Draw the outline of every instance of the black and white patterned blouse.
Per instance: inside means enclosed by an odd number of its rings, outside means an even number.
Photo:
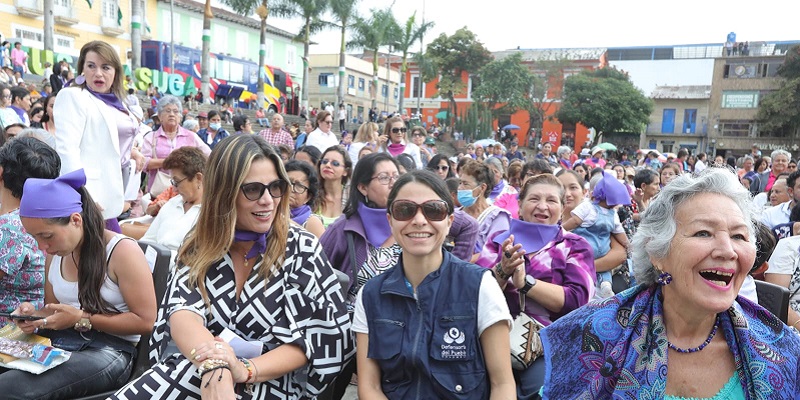
[[[161,307],[151,340],[151,360],[160,360],[170,339],[168,319],[172,313],[181,310],[188,310],[201,316],[210,332],[217,337],[226,327],[246,340],[258,340],[264,343],[264,353],[283,344],[293,344],[303,349],[310,363],[277,379],[255,385],[252,395],[245,393],[242,385],[237,385],[237,393],[241,399],[298,399],[315,398],[338,375],[344,364],[354,353],[349,317],[346,311],[339,284],[315,236],[300,228],[292,226],[289,231],[285,263],[265,285],[257,273],[262,264],[260,259],[254,266],[237,301],[233,266],[229,254],[209,269],[205,281],[211,307],[207,308],[198,290],[187,286],[189,267],[181,266],[175,271]],[[187,399],[200,397],[200,381],[196,367],[180,353],[169,355],[142,376],[122,389],[112,398],[125,399]]]

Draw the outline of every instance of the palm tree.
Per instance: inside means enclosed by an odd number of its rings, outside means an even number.
[[[339,85],[337,91],[337,104],[343,104],[345,93],[345,61],[346,39],[346,31],[352,19],[356,17],[356,5],[359,0],[331,0],[331,10],[334,17],[340,24],[336,26],[341,29],[341,38],[339,60]]]
[[[386,45],[395,44],[389,39],[398,36],[396,34],[399,28],[390,9],[382,10],[371,10],[372,17],[368,19],[357,17],[353,26],[354,32],[354,36],[347,46],[356,49],[360,48],[372,53],[373,57],[373,81],[371,93],[372,100],[371,107],[375,108],[377,104],[378,70],[378,56],[379,48]]]
[[[210,73],[209,69],[210,57],[211,23],[213,16],[211,9],[211,0],[206,0],[205,4],[203,24],[202,42],[201,61],[201,91],[204,101],[208,101],[210,93]]]
[[[131,5],[131,34],[132,56],[131,61],[132,65],[132,69],[131,73],[140,67],[141,67],[141,53],[142,17],[143,6],[141,0],[132,0]]]
[[[418,27],[415,21],[416,11],[406,22],[398,41],[395,45],[395,50],[402,52],[402,61],[400,79],[400,88],[399,111],[404,114],[404,92],[406,75],[408,68],[407,61],[410,47],[422,38],[426,31],[433,27],[434,22],[424,22]]]
[[[258,106],[262,107],[266,97],[264,93],[264,81],[265,73],[264,69],[266,64],[266,31],[267,26],[266,22],[269,14],[268,4],[268,0],[220,0],[229,6],[236,12],[244,16],[249,16],[254,10],[261,20],[260,31],[259,63],[257,87],[258,95]]]
[[[326,24],[320,18],[326,11],[329,6],[329,0],[280,0],[278,4],[273,7],[272,13],[279,17],[290,18],[299,18],[304,21],[303,30],[297,36],[295,40],[303,42],[304,46],[303,61],[304,69],[303,73],[302,94],[302,103],[304,108],[308,110],[308,99],[309,73],[308,62],[310,38],[312,34],[320,31]]]

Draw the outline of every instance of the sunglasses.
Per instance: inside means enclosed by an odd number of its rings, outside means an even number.
[[[418,209],[422,209],[423,214],[428,221],[441,221],[447,218],[449,214],[449,209],[447,203],[442,200],[430,200],[420,204],[407,200],[396,200],[390,207],[390,214],[395,220],[403,222],[411,220],[416,216]]]
[[[406,128],[393,128],[392,127],[391,132],[395,134],[402,133],[406,133],[408,129]]]
[[[440,165],[435,167],[440,171],[447,171],[449,170],[449,166],[444,166]]]
[[[258,182],[253,182],[244,184],[240,186],[243,193],[246,198],[251,201],[258,201],[264,194],[268,190],[271,197],[276,198],[281,198],[288,188],[288,182],[279,179],[265,185],[265,184]]]
[[[414,137],[424,137],[427,135],[420,133],[415,133],[411,135]]]
[[[320,162],[321,165],[326,165],[330,163],[333,167],[339,167],[343,164],[336,160],[322,159]]]

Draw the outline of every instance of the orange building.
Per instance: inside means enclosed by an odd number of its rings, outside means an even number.
[[[531,131],[529,114],[525,111],[518,111],[513,114],[500,116],[494,123],[495,128],[513,124],[521,128],[515,132],[521,146],[532,145],[549,140],[554,146],[569,145],[577,151],[589,140],[589,129],[581,125],[568,125],[560,123],[555,117],[561,103],[561,95],[565,78],[582,70],[592,70],[607,66],[606,48],[576,49],[550,49],[510,50],[492,53],[496,59],[501,59],[516,53],[522,53],[523,63],[530,68],[531,72],[540,76],[546,76],[545,68],[552,69],[554,64],[558,66],[555,78],[549,79],[547,95],[540,104],[545,116],[542,128]],[[435,96],[437,80],[420,84],[420,71],[412,61],[409,65],[405,78],[406,84],[404,92],[404,112],[414,115],[420,112],[421,120],[429,126],[437,123],[436,114],[449,108],[447,99]],[[461,116],[473,103],[472,93],[473,77],[463,73],[462,80],[466,86],[464,93],[455,96],[457,113]],[[389,62],[393,68],[400,68],[400,58],[392,55],[388,60],[382,56],[382,63]],[[528,143],[533,132],[534,143]]]

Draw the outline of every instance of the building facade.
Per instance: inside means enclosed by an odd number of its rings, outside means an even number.
[[[348,115],[348,121],[367,121],[369,110],[372,106],[373,64],[356,56],[345,55],[345,77],[346,81],[344,102]],[[337,93],[339,82],[338,70],[339,64],[339,54],[309,55],[309,65],[310,69],[308,97],[310,106],[316,108],[322,108],[328,103],[334,104],[334,108],[338,110],[337,99]],[[378,67],[378,86],[376,90],[376,103],[379,111],[394,112],[398,107],[400,82],[400,73],[397,69],[388,68],[384,65]]]
[[[691,86],[657,86],[651,96],[654,103],[654,108],[645,132],[640,137],[639,149],[654,149],[663,152],[676,152],[681,148],[686,148],[695,154],[699,151],[706,151],[708,143],[708,126],[709,104],[711,93],[711,85],[695,85]]]

